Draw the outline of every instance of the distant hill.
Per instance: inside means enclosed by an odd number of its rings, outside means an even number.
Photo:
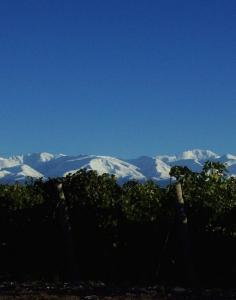
[[[120,184],[128,180],[144,181],[150,179],[158,182],[164,185],[169,179],[169,172],[171,167],[177,165],[186,166],[195,172],[200,172],[205,161],[209,160],[214,161],[219,161],[225,164],[229,171],[229,175],[236,176],[236,155],[230,154],[219,155],[209,150],[194,149],[186,151],[177,155],[158,155],[154,157],[142,156],[138,158],[130,159],[120,159],[108,156],[92,155],[76,155],[72,156],[61,154],[53,154],[45,152],[22,155],[6,158],[0,157],[0,183],[13,183],[17,181],[23,184],[28,177],[37,178],[61,177],[74,172],[82,168],[90,170],[95,170],[100,174],[107,173],[115,175]]]

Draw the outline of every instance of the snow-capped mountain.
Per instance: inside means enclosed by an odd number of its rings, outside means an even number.
[[[80,155],[78,156],[65,156],[54,159],[44,165],[41,169],[47,177],[65,176],[70,173],[74,173],[78,170],[82,168],[89,170],[95,170],[100,175],[104,173],[112,174],[116,176],[118,180],[122,181],[127,180],[137,180],[141,181],[146,179],[144,175],[139,171],[137,166],[132,165],[126,162],[113,157],[106,156],[84,155]]]
[[[18,182],[23,182],[28,178],[45,178],[45,176],[39,172],[32,168],[28,165],[23,164],[19,164],[19,165],[2,169],[0,171],[0,183],[12,183],[17,181]]]
[[[128,160],[128,162],[138,167],[141,173],[148,179],[159,180],[169,178],[170,166],[164,161],[158,158],[154,158],[145,156],[143,156],[136,159],[132,159]]]
[[[219,158],[221,157],[217,154],[209,150],[205,150],[196,149],[192,150],[185,151],[177,156],[176,160],[186,160],[190,159],[201,162],[202,161],[210,160],[214,160]]]
[[[211,151],[195,149],[186,151],[182,153],[174,155],[158,155],[154,157],[142,156],[138,158],[126,160],[108,156],[90,155],[78,155],[72,156],[61,154],[52,154],[45,152],[22,155],[6,158],[0,157],[0,183],[12,183],[16,181],[23,183],[28,177],[37,178],[44,178],[65,176],[70,173],[73,173],[82,168],[90,170],[95,170],[100,174],[107,173],[114,174],[119,182],[122,183],[128,180],[133,180],[144,181],[150,179],[154,180],[162,184],[166,183],[169,179],[169,172],[172,166],[176,165],[185,166],[196,172],[200,172],[205,161],[209,160],[214,161],[219,161],[225,164],[228,168],[230,175],[236,176],[236,155],[231,154],[219,155]]]

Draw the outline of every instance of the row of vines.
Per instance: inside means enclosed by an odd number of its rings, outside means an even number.
[[[185,254],[179,232],[179,221],[176,203],[175,181],[169,186],[162,188],[152,181],[141,183],[130,181],[121,186],[117,184],[115,177],[107,174],[99,175],[93,171],[80,170],[76,173],[63,178],[50,179],[46,182],[39,180],[23,185],[0,185],[0,280],[12,279],[17,280],[27,280],[42,279],[55,281],[68,279],[85,280],[102,280],[107,282],[146,283],[162,282],[168,284],[178,283],[189,285],[189,280]],[[188,221],[189,253],[193,266],[197,284],[214,285],[234,285],[236,276],[236,178],[228,177],[225,167],[221,163],[206,162],[201,173],[195,173],[184,167],[172,167],[170,175],[181,183],[185,202],[184,207]],[[59,183],[62,187],[63,198],[58,189]]]

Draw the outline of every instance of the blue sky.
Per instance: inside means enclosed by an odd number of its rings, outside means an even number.
[[[71,154],[95,154],[112,155],[127,158],[142,155],[168,154],[195,148],[210,149],[219,153],[236,153],[236,0],[206,0],[191,1],[185,0],[57,0],[1,0],[0,5],[0,99],[1,107],[0,122],[1,156],[23,153],[44,151]]]

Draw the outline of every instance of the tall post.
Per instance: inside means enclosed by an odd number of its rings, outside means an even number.
[[[177,221],[177,233],[180,245],[179,244],[180,248],[181,259],[182,257],[181,265],[185,271],[185,277],[190,285],[195,285],[196,281],[195,273],[194,270],[193,266],[192,255],[190,245],[188,222],[187,216],[185,211],[184,200],[183,196],[181,183],[177,183],[176,186],[176,193],[177,199],[176,203]]]
[[[177,203],[177,210],[178,220],[180,223],[181,224],[186,224],[186,226],[188,222],[187,220],[187,216],[185,212],[184,203],[184,201],[183,196],[181,183],[177,183],[176,186]]]
[[[59,202],[59,218],[61,226],[63,236],[63,240],[65,244],[65,255],[66,261],[67,275],[68,279],[72,280],[73,281],[78,279],[77,276],[78,275],[76,271],[77,267],[75,256],[74,242],[72,232],[71,224],[70,220],[69,209],[63,189],[63,187],[62,183],[57,183],[56,186],[58,194]]]

